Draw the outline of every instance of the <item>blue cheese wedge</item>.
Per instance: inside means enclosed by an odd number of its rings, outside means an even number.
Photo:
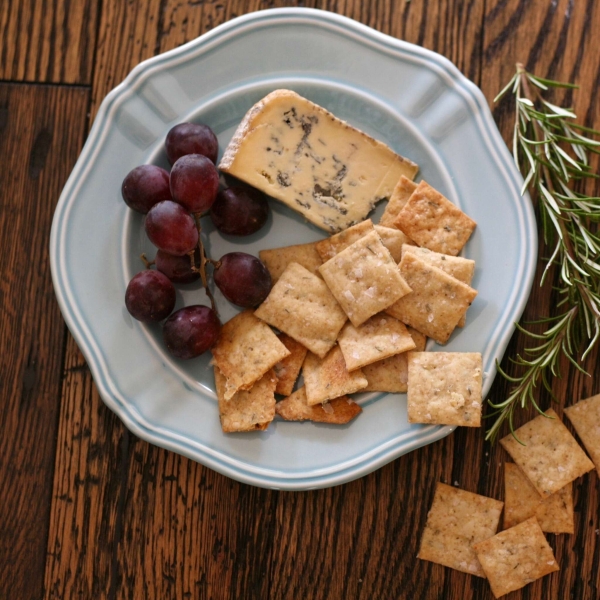
[[[413,179],[419,169],[416,164],[392,151],[389,147],[347,124],[323,108],[289,90],[276,90],[265,97],[250,109],[236,131],[219,165],[220,169],[259,189],[295,210],[317,226],[333,234],[365,219],[378,201],[389,197],[401,176]]]

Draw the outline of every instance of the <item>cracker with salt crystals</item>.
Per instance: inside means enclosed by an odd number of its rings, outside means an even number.
[[[225,399],[226,379],[216,367],[214,371],[216,392],[218,400],[220,419],[223,432],[227,433],[234,432],[242,432],[260,430],[265,430],[273,419],[275,414],[275,388],[277,379],[273,371],[269,371],[248,390],[241,390],[237,392],[229,399]]]
[[[386,227],[395,227],[394,224],[400,212],[405,205],[412,194],[417,188],[417,184],[404,176],[401,176],[392,193],[380,220],[379,224]]]
[[[224,394],[224,399],[229,401],[238,390],[247,390],[276,364],[290,353],[268,326],[254,315],[251,310],[246,310],[224,324],[216,344],[212,349],[213,361],[226,379]]]
[[[285,358],[274,366],[274,370],[278,380],[276,389],[276,393],[286,396],[290,395],[301,370],[307,351],[304,346],[292,338],[285,334],[280,334],[279,339],[290,352],[290,355]]]
[[[432,506],[428,514],[425,528],[422,537],[418,558],[453,568],[460,571],[481,577],[485,576],[472,545],[494,536],[497,530],[503,503],[497,500],[459,489],[439,482],[436,489]]]
[[[492,589],[494,596],[498,598],[512,591],[520,589],[531,582],[559,569],[551,548],[534,516],[533,517],[520,524],[474,545],[474,550]]]
[[[503,527],[507,529],[530,518],[535,516],[542,530],[551,533],[574,533],[574,515],[572,489],[572,483],[568,484],[555,493],[543,499],[515,463],[505,463],[505,503],[503,523]]]
[[[312,273],[317,274],[322,261],[316,249],[316,243],[301,244],[272,249],[268,249],[259,251],[259,258],[266,266],[271,276],[273,284],[276,283],[289,264],[292,262],[298,263]]]
[[[403,352],[389,357],[380,361],[365,366],[361,369],[368,381],[368,386],[361,391],[370,392],[407,393],[408,373],[407,352]],[[407,326],[407,328],[415,344],[415,351],[424,351],[426,346],[426,336]]]
[[[291,337],[319,356],[324,357],[333,346],[340,331],[347,319],[346,315],[323,280],[297,263],[290,263],[263,303],[255,310],[255,315]]]
[[[386,227],[379,225],[375,225],[375,230],[379,235],[384,246],[389,250],[392,257],[396,263],[399,263],[401,259],[403,246],[412,244],[411,240],[402,232],[399,230],[394,228]]]
[[[303,367],[303,372],[307,402],[310,407],[328,400],[359,391],[367,385],[367,381],[361,370],[357,369],[351,373],[347,370],[343,355],[337,344],[327,355],[323,360],[311,352],[307,354]]]
[[[587,457],[574,438],[552,409],[548,409],[544,415],[540,415],[516,430],[513,437],[512,433],[499,441],[534,486],[540,495],[545,498],[556,492],[569,483],[594,468],[593,463]]]
[[[349,321],[343,328],[338,338],[338,342],[348,370],[352,371],[356,369],[399,353],[417,348],[414,341],[404,324],[384,313],[381,313],[372,317],[360,326],[355,328]]]
[[[359,326],[372,316],[390,306],[403,296],[410,293],[411,289],[403,279],[395,262],[383,244],[377,232],[373,231],[339,253],[320,267],[319,271],[333,294],[354,326]]]
[[[587,399],[580,401],[574,405],[565,409],[565,413],[571,422],[596,467],[597,472],[600,476],[600,393]]]
[[[315,248],[323,262],[328,261],[340,252],[366,235],[374,231],[372,220],[368,219],[352,226],[330,237],[315,243]]]
[[[409,422],[416,423],[469,426],[470,427],[480,427],[482,398],[482,356],[478,353],[446,352],[409,352],[407,357],[408,363],[408,385],[407,398]]]
[[[283,400],[277,403],[275,411],[282,419],[290,421],[302,421],[309,420],[315,422],[319,422],[333,424],[346,424],[362,412],[362,408],[347,396],[342,396],[321,404],[314,406],[308,406],[307,401],[305,387],[301,387],[295,392]]]
[[[455,256],[459,253],[475,229],[476,223],[456,206],[435,189],[422,180],[394,221],[394,226],[403,231],[408,237],[419,245],[434,251]]]
[[[477,291],[436,267],[409,253],[404,253],[400,265],[400,272],[413,292],[401,298],[385,310],[388,314],[409,325],[441,344],[446,343],[455,328],[476,296]]]
[[[403,245],[402,253],[413,254],[425,262],[442,270],[449,275],[470,286],[471,284],[475,269],[475,261],[461,257],[456,257],[439,253],[412,245]],[[467,315],[463,315],[458,323],[457,327],[464,327]]]

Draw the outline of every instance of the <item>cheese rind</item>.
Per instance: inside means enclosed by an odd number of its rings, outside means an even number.
[[[276,90],[254,105],[246,115],[236,131],[219,165],[220,169],[259,189],[295,210],[317,226],[329,232],[340,231],[364,219],[379,200],[390,197],[395,185],[402,175],[412,179],[418,171],[417,165],[393,152],[389,147],[347,124],[323,108],[289,90]]]

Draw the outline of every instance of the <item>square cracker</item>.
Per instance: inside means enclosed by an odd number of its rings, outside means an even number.
[[[392,193],[380,220],[379,224],[386,227],[395,227],[394,223],[398,215],[407,202],[410,197],[417,187],[417,184],[404,176],[401,176]]]
[[[359,326],[372,316],[383,310],[411,291],[409,287],[400,274],[398,267],[387,249],[383,244],[377,232],[373,231],[339,253],[320,267],[320,273],[353,325]]]
[[[283,359],[274,366],[274,370],[278,380],[276,389],[276,393],[286,396],[291,394],[295,383],[298,377],[307,352],[307,349],[301,344],[292,338],[285,334],[280,334],[279,339],[290,352],[290,355]]]
[[[320,241],[315,244],[315,248],[323,262],[328,261],[340,252],[366,235],[374,231],[372,220],[368,219],[352,226],[345,230],[330,237]]]
[[[461,257],[457,257],[438,253],[427,249],[408,244],[403,246],[402,253],[407,253],[412,254],[420,258],[425,262],[442,270],[449,275],[470,286],[471,284],[475,269],[475,261]],[[458,323],[457,327],[464,327],[466,320],[466,315],[463,315]]]
[[[368,386],[361,391],[370,392],[375,391],[393,393],[407,393],[408,373],[407,352],[395,355],[374,363],[361,368],[368,381]],[[415,351],[425,351],[427,337],[408,326],[408,330],[416,346]]]
[[[407,398],[409,423],[417,423],[480,427],[482,403],[482,356],[478,353],[446,352],[409,352],[407,357],[408,363],[408,387]]]
[[[494,596],[498,598],[512,591],[520,589],[529,583],[559,569],[558,565],[551,549],[536,519],[533,517],[488,539],[475,544],[474,549],[485,574],[489,581]]]
[[[275,388],[277,380],[273,371],[269,371],[248,390],[240,390],[229,399],[225,400],[226,379],[216,367],[214,370],[215,384],[219,407],[219,412],[222,429],[224,433],[265,430],[273,419],[275,414]]]
[[[318,422],[333,424],[346,424],[362,412],[362,408],[347,396],[342,396],[331,400],[321,405],[309,406],[307,403],[305,387],[301,387],[297,391],[278,403],[275,408],[276,413],[284,420],[293,421],[303,421],[307,420]]]
[[[371,318],[357,328],[348,322],[342,330],[338,338],[338,342],[346,363],[347,369],[351,371],[393,355],[417,348],[405,325],[387,314],[381,313]]]
[[[348,372],[340,347],[336,345],[323,360],[311,352],[307,354],[303,367],[303,372],[307,402],[309,406],[325,402],[325,401],[361,390],[368,384],[360,368],[352,372]]]
[[[446,566],[467,573],[481,577],[485,576],[472,545],[492,537],[497,531],[503,503],[497,500],[459,489],[439,482],[436,489],[432,506],[428,514],[425,528],[423,532],[418,558]]]
[[[297,263],[290,263],[263,303],[255,310],[255,315],[290,336],[320,357],[324,357],[335,343],[339,332],[348,318],[323,280]]]
[[[571,422],[596,467],[597,472],[600,476],[600,393],[585,400],[582,400],[570,407],[566,408],[564,412]]]
[[[593,464],[587,457],[574,438],[552,409],[548,409],[544,415],[540,415],[515,431],[515,437],[511,434],[500,440],[501,445],[505,448],[542,497],[546,498],[577,478],[594,468]]]
[[[477,291],[436,267],[409,253],[404,253],[400,265],[401,273],[413,292],[401,298],[385,310],[390,315],[420,331],[440,344],[446,343],[455,328],[476,296]]]
[[[459,253],[471,235],[476,225],[474,221],[440,193],[422,180],[394,221],[394,226],[403,231],[408,237],[419,245],[434,251],[455,256]]]
[[[572,489],[572,482],[546,498],[542,498],[516,464],[512,463],[505,463],[505,505],[503,523],[503,527],[507,529],[535,516],[542,530],[551,533],[574,533],[574,515]]]
[[[290,263],[293,262],[298,263],[312,273],[317,274],[322,261],[316,249],[316,242],[259,251],[259,258],[266,266],[271,276],[274,285]]]
[[[401,259],[403,246],[412,244],[411,240],[402,232],[399,230],[394,228],[386,227],[379,225],[375,225],[375,229],[380,236],[382,242],[390,252],[392,257],[396,263],[399,263]]]
[[[224,399],[229,401],[238,390],[247,390],[276,364],[290,353],[268,326],[254,315],[251,310],[246,310],[224,324],[216,344],[212,349],[213,361],[226,379],[224,394]]]

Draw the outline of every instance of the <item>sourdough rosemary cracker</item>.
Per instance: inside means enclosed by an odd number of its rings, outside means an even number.
[[[403,246],[412,244],[411,240],[402,232],[399,230],[394,228],[386,227],[379,225],[375,225],[375,230],[379,235],[384,246],[389,250],[392,257],[396,263],[399,263],[401,259]]]
[[[373,231],[339,253],[320,267],[319,271],[333,294],[354,326],[359,326],[372,316],[388,307],[411,290],[400,274],[395,262],[383,244],[377,232]]]
[[[571,422],[596,467],[597,472],[600,476],[600,393],[585,400],[582,400],[570,407],[566,408],[564,412]]]
[[[569,483],[594,468],[593,464],[587,457],[574,438],[552,409],[545,412],[515,431],[515,435],[509,435],[499,441],[533,485],[541,496],[545,498],[556,492]]]
[[[312,273],[317,274],[322,261],[316,249],[316,243],[309,243],[259,251],[259,258],[266,266],[271,276],[274,285],[290,263],[293,262],[298,263]]]
[[[225,400],[231,399],[235,393],[241,390],[247,390],[276,364],[290,353],[268,326],[254,315],[249,309],[234,317],[223,325],[219,338],[212,350],[214,364],[226,379],[223,396]]]
[[[290,354],[275,365],[274,368],[275,374],[278,380],[277,382],[276,393],[286,396],[290,395],[301,370],[307,351],[303,345],[285,334],[282,334],[278,337],[285,347],[289,350]]]
[[[323,262],[328,261],[340,252],[366,235],[374,231],[372,220],[368,219],[352,226],[330,237],[315,243],[315,248]]]
[[[277,404],[275,409],[277,414],[284,420],[293,421],[302,421],[309,420],[315,422],[319,422],[333,424],[346,424],[362,412],[362,408],[347,396],[342,396],[331,400],[323,404],[312,406],[308,406],[306,396],[305,387],[301,387],[295,392]]]
[[[324,281],[297,263],[290,263],[265,300],[255,312],[256,316],[290,336],[320,357],[324,357],[336,342],[337,336],[347,319],[346,315],[333,296]]]
[[[533,517],[520,524],[474,545],[475,551],[496,598],[518,589],[548,574],[560,570],[552,551],[536,519]]]
[[[404,176],[401,176],[392,193],[380,220],[379,224],[386,227],[396,227],[395,222],[400,212],[405,205],[412,194],[417,188],[417,184]]]
[[[436,489],[432,506],[428,514],[425,528],[422,537],[418,558],[446,566],[467,573],[481,577],[485,576],[472,545],[487,539],[496,534],[503,505],[500,501],[456,488],[439,482]]]

